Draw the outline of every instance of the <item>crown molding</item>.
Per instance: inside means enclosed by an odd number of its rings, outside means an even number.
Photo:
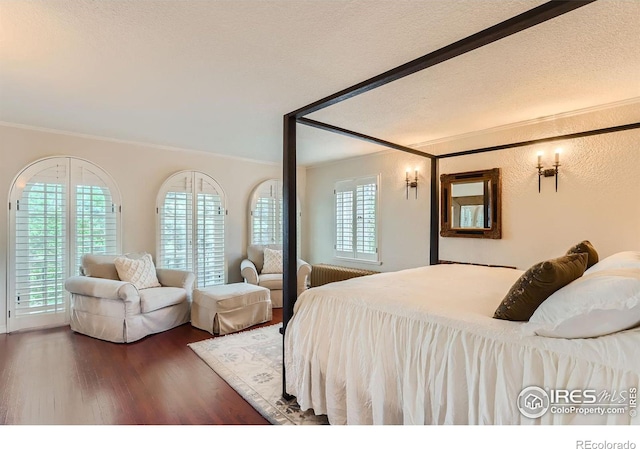
[[[73,137],[114,143],[131,145],[169,151],[193,153],[218,157],[233,160],[273,166],[277,166],[282,165],[277,162],[265,161],[243,157],[229,155],[201,150],[192,149],[163,145],[144,142],[113,138],[101,136],[74,132],[22,124],[10,122],[0,121],[0,126],[29,130]]]

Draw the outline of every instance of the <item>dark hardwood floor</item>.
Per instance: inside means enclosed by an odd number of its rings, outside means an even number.
[[[68,327],[0,335],[0,424],[154,424],[229,424],[252,425],[269,423],[192,351],[186,344],[214,337],[208,333],[186,324],[169,331],[147,337],[135,343],[125,344],[110,343],[75,333]],[[274,309],[274,319],[265,325],[282,322],[282,309]]]

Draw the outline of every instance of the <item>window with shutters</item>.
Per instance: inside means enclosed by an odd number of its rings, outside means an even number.
[[[249,223],[250,234],[249,239],[250,243],[256,245],[283,245],[283,215],[284,211],[283,196],[283,184],[281,179],[270,179],[259,184],[254,190],[250,200]],[[297,242],[298,252],[301,248],[301,209],[300,202],[297,198]]]
[[[283,231],[282,212],[283,208],[282,191],[282,181],[275,179],[261,182],[255,190],[252,199],[250,214],[251,218],[251,244],[260,245],[279,244],[283,244]]]
[[[352,259],[360,261],[379,262],[377,223],[378,209],[378,176],[370,176],[362,178],[340,181],[336,183],[334,192],[335,196],[335,257]]]
[[[38,161],[25,168],[16,178],[11,190],[10,211],[10,229],[12,240],[9,262],[10,272],[15,273],[9,289],[10,332],[26,328],[64,324],[68,322],[69,312],[69,297],[63,286],[66,278],[79,273],[80,260],[83,254],[118,254],[120,247],[120,196],[117,188],[109,175],[90,162],[70,157],[55,157]]]
[[[203,173],[192,171],[184,171],[175,174],[165,181],[159,193],[157,205],[158,223],[158,239],[157,262],[159,267],[190,271],[196,274],[196,284],[199,288],[226,283],[225,236],[225,220],[226,210],[224,194],[218,183],[211,177]]]
[[[118,253],[116,205],[108,188],[104,186],[92,184],[83,179],[80,184],[75,186],[76,194],[75,214],[76,228],[76,255],[74,267],[74,274],[79,274],[82,255],[87,254],[114,254]]]

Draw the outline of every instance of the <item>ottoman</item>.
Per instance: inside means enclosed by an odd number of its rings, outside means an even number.
[[[231,284],[213,286],[201,289],[194,289],[191,310],[191,324],[195,327],[216,334],[222,335],[245,329],[254,325],[268,321],[272,319],[272,307],[269,289],[246,283],[235,283]]]

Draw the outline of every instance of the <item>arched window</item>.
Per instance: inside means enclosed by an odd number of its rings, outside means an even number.
[[[270,179],[259,184],[253,191],[250,202],[249,220],[250,238],[249,237],[250,244],[259,245],[271,245],[276,244],[281,245],[283,242],[283,184],[281,179]],[[301,233],[300,219],[301,215],[299,199],[297,202],[297,207],[298,211],[297,222],[297,235],[298,251],[300,251]]]
[[[194,171],[183,171],[170,176],[163,184],[158,195],[157,204],[157,240],[158,244],[157,255],[157,263],[159,267],[186,270],[196,273],[196,284],[198,288],[226,283],[225,228],[226,204],[223,190],[215,180],[206,174]]]
[[[251,199],[250,214],[251,223],[250,224],[251,236],[250,240],[251,244],[259,245],[282,244],[283,235],[282,210],[283,206],[282,199],[282,181],[276,179],[272,179],[263,182],[255,188]]]
[[[9,331],[45,326],[62,325],[69,322],[68,296],[64,288],[65,278],[78,274],[81,256],[86,253],[103,254],[116,254],[120,252],[120,194],[111,177],[100,168],[85,160],[69,157],[53,157],[38,161],[28,166],[19,173],[12,186],[10,196],[10,230],[11,240],[9,260],[10,279],[8,303],[9,317]]]

